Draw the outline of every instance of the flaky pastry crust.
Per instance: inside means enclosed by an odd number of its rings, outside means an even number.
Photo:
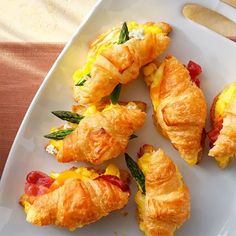
[[[182,177],[172,160],[166,155],[162,149],[155,151],[151,145],[145,145],[142,149],[143,154],[150,153],[150,160],[147,173],[145,175],[145,185],[146,189],[145,202],[143,214],[139,214],[139,221],[142,225],[142,229],[147,236],[172,236],[177,228],[178,228],[190,217],[190,194],[188,189],[182,179]]]
[[[59,162],[85,161],[94,164],[100,164],[105,161],[116,157],[124,151],[128,144],[130,135],[143,126],[146,115],[135,103],[130,103],[125,106],[121,105],[117,105],[111,108],[85,117],[79,124],[74,132],[64,138],[62,147],[57,154],[56,157]]]
[[[224,112],[223,119],[223,126],[216,141],[214,142],[213,146],[210,150],[209,152],[209,156],[215,157],[220,167],[225,168],[229,163],[231,161],[235,158],[236,150],[236,100],[233,100],[226,108]],[[212,109],[211,108],[213,114],[215,111],[215,103],[214,101]],[[226,162],[221,162],[222,157],[223,158],[227,158],[228,159],[224,161]],[[211,115],[211,118],[213,118],[212,122],[214,123],[214,115]]]
[[[34,200],[27,213],[26,219],[29,223],[40,226],[49,225],[55,225],[59,227],[65,227],[73,230],[96,221],[107,215],[112,211],[123,208],[127,204],[130,193],[121,190],[118,186],[112,184],[102,179],[82,181],[78,179],[69,179],[64,184],[64,185],[53,191],[43,195],[35,197]]]
[[[145,36],[143,40],[133,38],[129,39],[126,43],[114,45],[102,52],[101,54],[94,63],[91,72],[91,76],[82,87],[80,86],[74,86],[74,99],[81,104],[98,103],[102,98],[110,95],[117,84],[125,84],[137,78],[140,68],[144,65],[152,61],[166,49],[171,39],[166,35],[171,31],[171,27],[165,23],[147,23],[148,24],[154,24],[158,26],[162,29],[162,33],[157,34],[151,33],[145,33]],[[118,30],[115,27],[110,33]]]
[[[196,164],[200,159],[203,147],[202,142],[202,136],[205,125],[206,117],[207,113],[206,108],[206,101],[203,92],[192,82],[188,71],[183,64],[178,61],[175,57],[170,56],[165,59],[164,64],[163,74],[156,86],[151,83],[150,88],[150,93],[153,103],[158,103],[158,105],[154,106],[154,122],[157,127],[160,128],[162,134],[169,138],[175,148],[177,149],[184,160],[191,165]]]

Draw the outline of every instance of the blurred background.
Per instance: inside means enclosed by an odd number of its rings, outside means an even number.
[[[1,176],[9,151],[21,122],[31,102],[43,79],[68,40],[69,40],[76,29],[84,18],[92,8],[97,0],[0,0],[0,7],[1,11],[0,18],[0,176]]]
[[[0,40],[9,42],[26,42],[24,41],[33,42],[67,42],[80,23],[95,3],[97,0],[0,0],[0,6],[1,10],[0,19]]]

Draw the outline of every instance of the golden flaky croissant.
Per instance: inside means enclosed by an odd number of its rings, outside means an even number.
[[[143,69],[146,83],[150,86],[150,95],[152,100],[154,111],[154,115],[153,115],[155,124],[160,130],[163,135],[170,139],[173,145],[179,152],[182,157],[188,164],[193,165],[197,163],[200,159],[203,147],[203,140],[206,117],[206,102],[203,93],[198,87],[199,81],[196,77],[200,70],[200,66],[190,61],[189,70],[173,56],[168,56],[159,67],[158,69],[153,62]],[[195,66],[198,70],[194,69]]]
[[[142,66],[152,61],[166,49],[171,39],[166,35],[171,31],[171,27],[166,23],[155,23],[149,22],[142,25],[135,22],[127,22],[128,28],[124,28],[116,27],[105,33],[100,35],[98,39],[91,44],[86,63],[83,68],[76,71],[73,77],[75,82],[74,89],[74,99],[81,104],[98,103],[102,98],[110,95],[117,84],[125,84],[132,80],[136,79]],[[119,36],[122,29],[123,37],[126,32],[127,38],[120,42]]]
[[[83,113],[84,118],[80,121],[79,125],[69,124],[76,129],[62,140],[51,140],[49,144],[47,145],[46,150],[52,154],[54,154],[59,162],[85,161],[94,164],[100,164],[107,160],[114,158],[121,154],[126,149],[131,135],[144,124],[146,113],[141,109],[145,109],[145,103],[139,102],[130,102],[125,105],[108,105],[99,112],[100,107],[91,106],[86,109]]]
[[[236,83],[232,83],[225,88],[215,99],[212,106],[211,110],[212,130],[207,134],[210,139],[210,144],[211,148],[209,152],[209,156],[211,156],[215,158],[218,164],[221,168],[225,168],[228,164],[230,162],[234,159],[236,152]]]
[[[83,167],[70,169],[59,174],[53,173],[49,176],[40,171],[33,171],[28,174],[25,189],[25,194],[21,196],[19,203],[24,206],[26,214],[26,219],[29,223],[40,226],[51,225],[55,225],[59,227],[64,227],[73,230],[96,221],[107,215],[112,211],[123,208],[127,203],[130,195],[126,177],[125,181],[120,178],[120,172],[118,168],[113,165],[109,165],[104,173]]]
[[[156,151],[154,149],[151,145],[144,145],[140,150],[138,162],[137,162],[141,172],[144,177],[140,178],[141,175],[138,176],[139,180],[138,182],[140,188],[135,197],[135,200],[138,206],[138,220],[140,229],[144,232],[146,236],[170,236],[174,235],[175,230],[179,228],[190,216],[190,196],[189,191],[183,180],[181,175],[178,169],[170,158],[160,149]],[[135,168],[135,163],[131,158],[126,156],[126,160],[129,167],[133,176],[132,168]],[[146,181],[144,186],[141,181]],[[137,174],[136,179],[137,181]]]

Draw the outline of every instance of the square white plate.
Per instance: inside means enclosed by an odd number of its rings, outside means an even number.
[[[0,188],[0,236],[17,236],[21,235],[28,236],[60,236],[69,235],[94,236],[100,235],[107,236],[115,235],[124,236],[134,236],[142,235],[138,228],[135,215],[135,204],[133,198],[137,188],[132,182],[132,196],[127,207],[120,212],[115,212],[95,223],[71,233],[67,230],[50,227],[38,227],[28,224],[25,220],[25,215],[18,203],[19,196],[23,193],[25,177],[30,170],[41,170],[46,172],[63,170],[74,164],[60,164],[44,151],[44,146],[47,141],[42,136],[49,131],[50,127],[61,124],[61,121],[49,113],[58,109],[69,109],[73,102],[71,88],[73,71],[85,62],[88,43],[102,31],[125,20],[135,20],[139,22],[152,21],[166,21],[173,26],[171,46],[165,54],[173,54],[185,64],[190,58],[200,64],[203,70],[201,81],[202,88],[205,93],[209,107],[214,96],[227,84],[235,81],[236,44],[204,28],[185,19],[180,12],[186,1],[156,0],[124,0],[120,1],[112,0],[104,0],[97,4],[93,11],[80,27],[72,39],[65,48],[43,82],[26,115],[13,145],[2,177]],[[152,109],[146,86],[141,79],[133,82],[126,86],[123,86],[122,95],[123,100],[142,100],[148,103],[148,118],[143,128],[137,133],[138,138],[130,142],[127,152],[135,157],[140,146],[145,143],[149,143],[157,147],[162,147],[173,159],[179,167],[191,192],[191,219],[175,234],[181,236],[236,236],[236,191],[235,184],[236,176],[235,165],[225,170],[220,170],[212,159],[207,156],[206,152],[200,165],[190,168],[179,156],[177,151],[171,146],[170,142],[159,135],[154,128],[151,117]],[[214,9],[218,1],[211,0],[207,1],[202,0],[197,2]],[[113,162],[125,167],[123,155]],[[128,216],[124,216],[123,212],[128,212]]]

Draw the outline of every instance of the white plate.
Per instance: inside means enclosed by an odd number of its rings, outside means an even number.
[[[43,147],[47,141],[42,136],[49,131],[50,127],[60,124],[60,120],[51,115],[50,111],[60,109],[69,109],[72,103],[71,78],[73,71],[84,62],[88,44],[99,32],[125,20],[136,20],[140,22],[151,21],[167,21],[173,26],[172,41],[170,48],[166,54],[170,53],[174,55],[184,63],[191,59],[201,64],[203,71],[201,78],[202,89],[205,93],[209,107],[214,96],[228,83],[235,81],[236,44],[210,31],[183,18],[181,11],[182,7],[186,1],[128,0],[118,1],[106,0],[99,3],[87,19],[81,26],[61,54],[44,81],[33,101],[26,115],[13,145],[2,177],[0,189],[0,236],[17,236],[21,235],[28,236],[57,236],[68,235],[95,236],[100,235],[107,236],[114,235],[127,236],[142,235],[138,228],[135,215],[135,204],[133,198],[136,188],[134,182],[132,188],[132,196],[127,207],[121,212],[128,212],[128,216],[124,217],[120,212],[115,212],[95,223],[71,233],[66,230],[50,227],[35,227],[26,222],[23,210],[18,204],[18,198],[23,192],[26,174],[32,170],[41,170],[47,172],[52,170],[59,171],[73,165],[71,164],[59,164],[50,156],[46,154]],[[148,103],[148,118],[143,128],[137,133],[139,138],[130,142],[128,149],[128,153],[135,157],[139,147],[146,142],[158,147],[162,147],[173,159],[179,167],[190,189],[192,201],[191,206],[191,219],[175,234],[185,236],[236,236],[236,203],[235,198],[236,193],[235,182],[236,176],[235,165],[223,171],[217,167],[215,162],[205,154],[200,165],[191,168],[184,163],[170,143],[158,134],[153,125],[151,117],[152,109],[147,89],[142,80],[137,80],[124,87],[121,96],[127,100],[142,100]],[[212,0],[206,1],[197,1],[214,9],[217,2]],[[124,167],[124,159],[122,155],[114,161]]]

